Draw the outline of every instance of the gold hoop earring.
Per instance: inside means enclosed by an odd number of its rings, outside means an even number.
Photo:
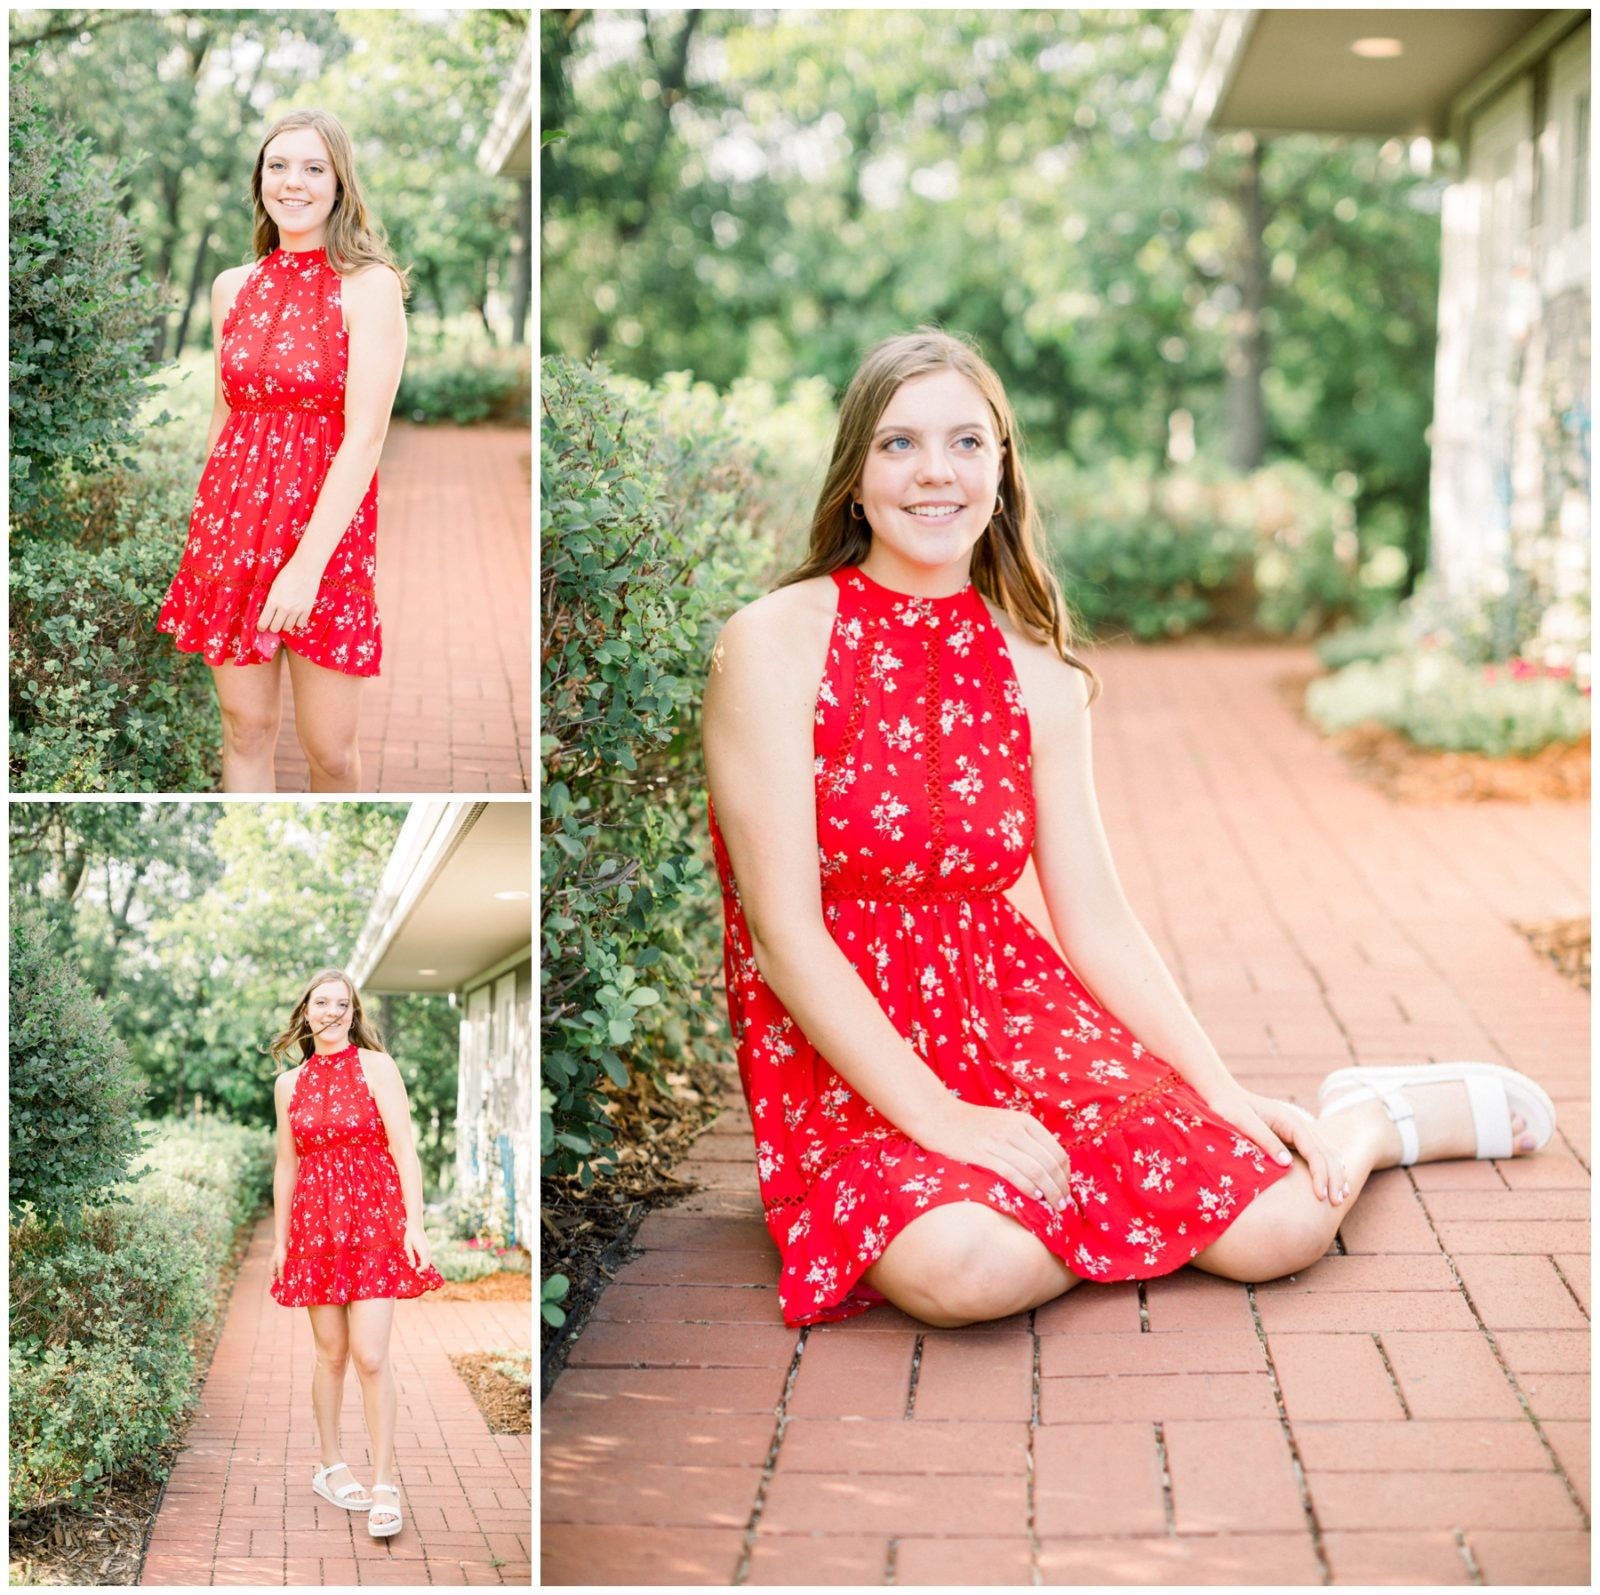
[[[1003,497],[997,493],[997,497],[995,506],[992,512],[992,518],[997,518],[1005,512],[1005,507]]]
[[[852,520],[864,522],[866,518],[860,501],[851,500],[849,515]]]

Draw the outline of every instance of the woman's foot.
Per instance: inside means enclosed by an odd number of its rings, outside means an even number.
[[[322,1463],[313,1478],[313,1489],[319,1495],[346,1510],[364,1510],[371,1505],[371,1495],[355,1479],[347,1465],[341,1461]]]
[[[1471,1105],[1465,1084],[1458,1079],[1396,1088],[1412,1109],[1419,1148],[1417,1163],[1475,1157],[1478,1143]],[[1376,1147],[1373,1169],[1393,1167],[1401,1162],[1403,1148],[1400,1127],[1390,1119],[1381,1101],[1373,1097],[1337,1111],[1370,1131]],[[1522,1116],[1511,1113],[1510,1124],[1513,1157],[1534,1152],[1536,1144]],[[1337,1109],[1340,1093],[1329,1102],[1328,1107]]]
[[[374,1537],[389,1537],[398,1532],[402,1523],[398,1487],[390,1483],[375,1480],[373,1487],[373,1504],[368,1515],[369,1533]]]

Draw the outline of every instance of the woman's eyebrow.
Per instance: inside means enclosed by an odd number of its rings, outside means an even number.
[[[874,438],[885,433],[902,433],[913,436],[922,436],[920,429],[911,426],[890,424],[878,427],[873,434]],[[988,430],[983,422],[957,424],[947,429],[947,432]]]

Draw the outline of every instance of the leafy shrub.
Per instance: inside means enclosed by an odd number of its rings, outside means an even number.
[[[1495,757],[1533,753],[1552,743],[1577,740],[1589,735],[1590,700],[1566,679],[1518,675],[1498,668],[1470,666],[1440,649],[1431,652],[1399,654],[1377,662],[1359,661],[1309,685],[1306,700],[1307,713],[1326,731],[1337,731],[1369,720],[1391,726],[1422,747],[1484,753]]]
[[[1146,466],[1118,460],[1087,471],[1062,458],[1031,462],[1030,473],[1046,528],[1048,550],[1072,605],[1090,629],[1101,635],[1123,629],[1140,640],[1159,640],[1211,626],[1252,626],[1270,635],[1305,637],[1343,617],[1365,618],[1390,603],[1406,567],[1384,546],[1363,563],[1351,505],[1299,465],[1282,461],[1240,478],[1205,467],[1159,474]]]
[[[11,769],[13,790],[56,792],[209,791],[220,756],[220,721],[208,672],[198,656],[179,653],[154,625],[181,554],[193,487],[168,481],[153,493],[129,492],[113,509],[114,540],[90,549],[53,539],[16,540],[11,554]]]
[[[652,1074],[667,1050],[706,1045],[709,986],[718,968],[718,907],[704,842],[703,781],[693,724],[709,643],[721,618],[758,591],[771,554],[749,522],[761,479],[761,463],[728,411],[690,402],[676,408],[634,384],[623,396],[604,369],[553,358],[543,363],[542,489],[543,755],[542,904],[542,1154],[544,1170],[592,1181],[592,1164],[614,1165],[601,1081],[627,1085],[629,1060]]]
[[[514,1350],[500,1350],[490,1353],[503,1359],[493,1364],[493,1370],[508,1379],[531,1389],[531,1352]]]
[[[105,1483],[133,1467],[155,1471],[151,1453],[171,1439],[194,1394],[192,1336],[211,1313],[217,1281],[237,1225],[258,1210],[270,1184],[274,1136],[268,1131],[202,1119],[159,1126],[133,1183],[117,1188],[118,1204],[86,1210],[59,1224],[28,1217],[11,1226],[11,1487],[14,1512],[90,1497]]]
[[[447,421],[462,425],[492,420],[508,424],[529,421],[529,374],[525,359],[488,356],[480,353],[471,358],[462,357],[433,361],[424,356],[408,364],[395,399],[393,415],[422,425]]]
[[[28,55],[13,62],[10,75],[10,290],[11,294],[10,489],[13,516],[26,522],[65,471],[91,472],[113,462],[135,436],[130,423],[146,391],[152,323],[162,304],[162,290],[139,274],[132,227],[122,213],[128,165],[104,171],[89,139],[80,139],[38,105],[31,80],[35,62]]]
[[[1322,664],[1332,671],[1359,661],[1377,661],[1404,650],[1411,641],[1410,629],[1402,610],[1396,610],[1364,626],[1349,626],[1333,632],[1319,640],[1316,645],[1316,652]]]
[[[24,1203],[43,1219],[69,1215],[85,1203],[99,1198],[123,1177],[143,1142],[133,1117],[145,1092],[99,1003],[76,970],[51,949],[48,929],[36,915],[14,904],[10,927],[10,1195],[13,1209]]]
[[[486,1247],[473,1247],[457,1240],[443,1240],[432,1249],[432,1263],[446,1281],[453,1282],[466,1282],[486,1277],[500,1271],[502,1266],[501,1259],[495,1249]]]

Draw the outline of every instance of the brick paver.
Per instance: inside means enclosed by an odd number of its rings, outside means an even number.
[[[278,1306],[270,1297],[271,1218],[259,1223],[240,1273],[197,1410],[166,1487],[139,1579],[143,1585],[240,1584],[506,1584],[527,1587],[531,1581],[531,1437],[493,1434],[448,1359],[451,1354],[529,1347],[532,1317],[525,1303],[412,1301],[398,1303],[391,1345],[398,1390],[397,1472],[406,1522],[399,1534],[383,1541],[369,1536],[364,1515],[333,1508],[312,1493],[309,1480],[319,1461],[309,1392],[315,1353],[307,1314]],[[341,1421],[343,1457],[368,1485],[371,1469],[357,1376],[349,1370]]]
[[[395,424],[390,429],[380,469],[378,602],[384,630],[383,673],[364,688],[360,735],[364,790],[375,792],[525,792],[532,789],[532,542],[531,435],[526,429]],[[309,771],[294,732],[292,696],[285,670],[284,715],[277,762],[280,791],[308,791]]]
[[[1587,914],[1588,817],[1585,805],[1397,806],[1361,783],[1284,707],[1273,678],[1312,663],[1301,650],[1205,648],[1102,650],[1095,758],[1104,819],[1128,895],[1230,1065],[1251,1087],[1310,1103],[1321,1075],[1342,1064],[1480,1058],[1527,1067],[1556,1098],[1562,1126],[1553,1144],[1534,1159],[1389,1171],[1373,1178],[1330,1255],[1294,1277],[1249,1289],[1187,1270],[1141,1285],[1081,1286],[1035,1313],[964,1331],[929,1331],[892,1308],[800,1333],[782,1328],[751,1158],[749,1119],[736,1093],[678,1170],[703,1188],[675,1208],[651,1214],[543,1407],[545,1584],[1560,1584],[1588,1580],[1588,999],[1532,953],[1512,922]]]

